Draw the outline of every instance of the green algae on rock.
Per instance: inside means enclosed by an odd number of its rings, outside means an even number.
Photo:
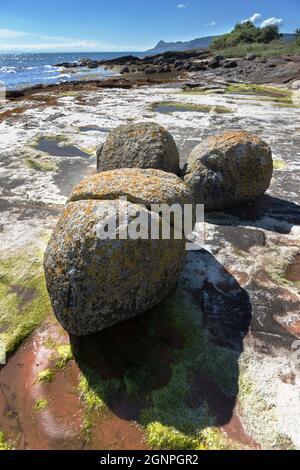
[[[271,86],[266,85],[246,84],[242,84],[232,84],[227,87],[226,92],[230,94],[242,94],[259,96],[272,98],[275,99],[291,99],[293,92],[289,90],[282,88]]]
[[[136,123],[121,126],[115,129],[109,134],[105,143],[99,149],[97,153],[97,168],[99,172],[123,168],[139,168],[146,169],[153,168],[176,174],[179,172],[179,153],[175,142],[171,134],[163,127],[155,123]]]
[[[50,404],[48,400],[43,398],[38,398],[35,403],[34,410],[39,413],[46,411]]]
[[[45,283],[42,260],[43,258],[43,252],[35,247],[31,246],[27,246],[20,251],[1,259],[0,266],[0,313],[1,325],[0,340],[4,343],[7,353],[12,352],[40,323],[51,310],[50,302]]]
[[[0,451],[8,451],[13,450],[13,444],[10,443],[6,441],[4,433],[1,430],[0,433]]]
[[[38,377],[37,378],[39,382],[43,384],[52,382],[52,381],[54,377],[54,372],[50,369],[46,369],[38,373]]]
[[[68,363],[69,362],[73,359],[73,354],[71,348],[69,344],[58,345],[54,354],[55,360],[55,365],[56,369],[64,369]]]
[[[195,112],[210,113],[225,114],[232,113],[232,110],[223,106],[217,105],[211,105],[199,104],[180,102],[171,101],[169,102],[158,102],[153,104],[151,109],[157,112],[166,114],[176,112],[191,112],[189,111]]]
[[[218,210],[252,200],[264,194],[269,187],[273,172],[273,162],[271,149],[264,141],[244,131],[231,131],[211,137],[204,141],[193,150],[188,158],[184,181],[192,190],[196,202],[205,205],[206,210]]]
[[[47,172],[56,171],[58,168],[57,164],[51,159],[43,156],[44,155],[35,155],[37,156],[32,156],[27,158],[26,161],[28,166],[33,169],[39,171]]]
[[[201,312],[181,283],[173,295],[152,309],[147,315],[131,320],[132,324],[125,325],[126,331],[135,325],[135,341],[130,343],[129,355],[124,358],[125,367],[117,379],[104,379],[100,371],[90,369],[86,362],[86,351],[85,342],[81,343],[79,349],[74,347],[74,354],[80,366],[82,376],[79,387],[79,392],[85,402],[86,410],[86,429],[92,434],[94,411],[100,416],[109,412],[112,397],[127,397],[126,400],[144,404],[140,413],[134,418],[146,435],[148,445],[155,449],[187,450],[210,449],[240,449],[239,443],[234,442],[220,429],[216,428],[217,420],[205,399],[198,399],[194,404],[194,377],[209,375],[215,377],[218,386],[226,396],[231,397],[235,392],[238,370],[235,364],[238,356],[235,351],[214,345],[203,328]],[[113,332],[106,329],[108,337]],[[178,341],[178,335],[182,336],[182,341]],[[109,361],[113,363],[113,359],[109,354]],[[110,371],[115,372],[112,364]],[[86,338],[86,346],[90,339]]]

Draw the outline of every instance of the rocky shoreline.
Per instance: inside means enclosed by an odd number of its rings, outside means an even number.
[[[208,73],[214,72],[216,76],[221,76],[230,79],[234,78],[243,81],[248,78],[249,83],[288,83],[292,81],[300,79],[300,56],[285,56],[270,58],[262,58],[258,57],[254,54],[248,54],[244,59],[226,59],[220,55],[212,55],[210,51],[205,49],[198,50],[169,52],[141,58],[134,56],[127,56],[119,58],[97,62],[84,59],[77,63],[67,63],[57,64],[57,66],[67,68],[75,68],[86,67],[95,68],[99,66],[105,67],[109,69],[116,69],[124,76],[130,76],[149,75],[157,77],[160,74],[174,74],[179,78],[193,72]]]
[[[82,80],[46,85],[36,85],[16,90],[8,90],[5,97],[9,100],[21,99],[37,93],[52,92],[65,92],[73,90],[95,90],[99,88],[112,88],[128,89],[141,86],[186,81],[206,80],[211,77],[232,82],[263,84],[272,83],[286,85],[298,89],[300,85],[300,56],[285,56],[270,58],[259,58],[252,54],[243,59],[226,60],[221,56],[212,56],[209,51],[203,49],[180,52],[169,52],[162,54],[140,58],[131,55],[109,60],[95,61],[84,59],[75,63],[65,63],[56,64],[57,67],[75,70],[81,68],[94,68],[103,67],[117,72],[120,76],[104,79]]]
[[[298,59],[279,58],[260,63],[261,59],[237,61],[238,66],[228,70],[222,66],[195,72],[125,74],[106,81],[66,83],[49,87],[32,87],[19,96],[11,94],[1,110],[0,125],[0,231],[1,239],[0,288],[1,339],[7,346],[8,362],[0,371],[0,447],[4,438],[14,449],[162,449],[299,449],[299,405],[300,375],[295,346],[300,337],[299,309],[300,297],[299,245],[300,235],[300,140],[299,91],[293,89],[298,79]],[[251,203],[207,213],[205,223],[205,246],[198,252],[188,253],[178,286],[168,299],[151,312],[91,336],[79,339],[66,334],[54,317],[46,290],[42,264],[45,249],[71,191],[84,177],[96,174],[96,153],[114,128],[136,122],[155,122],[171,132],[178,148],[181,170],[186,165],[188,154],[206,139],[226,131],[246,130],[270,144],[274,159],[274,174],[268,193]],[[256,68],[264,71],[258,78],[274,85],[249,85]]]

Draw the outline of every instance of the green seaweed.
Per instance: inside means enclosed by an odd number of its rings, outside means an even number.
[[[4,344],[7,353],[13,352],[24,339],[39,325],[46,315],[51,309],[49,298],[45,283],[43,268],[43,254],[42,250],[28,246],[18,253],[1,259],[0,264],[0,316],[1,326],[0,339]]]
[[[13,445],[7,441],[6,441],[4,433],[1,430],[0,433],[0,451],[8,451],[13,450]]]
[[[26,159],[26,162],[29,167],[37,171],[45,172],[49,172],[56,171],[58,168],[57,164],[52,160],[50,158],[46,158],[42,155],[35,155],[37,156],[32,156]]]
[[[43,384],[52,382],[54,377],[54,372],[50,369],[46,369],[38,373],[38,381]]]
[[[46,411],[48,408],[50,404],[49,400],[42,398],[38,398],[35,403],[34,408],[35,411],[40,413]]]
[[[55,360],[55,367],[58,369],[63,369],[66,367],[67,363],[71,361],[73,359],[73,355],[71,347],[69,344],[65,344],[67,345],[59,345],[56,347]]]
[[[104,417],[109,411],[105,401],[109,396],[111,391],[119,387],[118,381],[104,381],[92,370],[83,366],[83,372],[80,378],[78,386],[78,392],[85,405],[85,412],[83,424],[83,430],[86,440],[89,440],[93,425],[95,416],[98,417]]]
[[[139,399],[144,398],[148,404],[141,414],[138,421],[145,433],[149,446],[158,449],[178,449],[185,450],[224,447],[232,448],[237,447],[221,431],[215,428],[215,418],[211,413],[205,400],[194,408],[189,405],[189,400],[193,379],[198,374],[208,375],[214,378],[220,390],[229,396],[236,394],[237,373],[237,353],[229,349],[219,347],[210,343],[209,336],[202,328],[201,313],[191,299],[184,291],[179,289],[176,293],[146,315],[140,318],[140,329],[143,334],[137,334],[130,355],[130,364],[120,380],[103,380],[97,372],[86,367],[83,359],[77,356],[82,374],[79,386],[79,392],[86,405],[86,429],[91,432],[93,412],[104,413],[108,410],[107,403],[112,393],[122,393]],[[157,359],[157,335],[161,327],[175,328],[183,337],[185,345],[172,351],[171,376],[169,383],[161,388],[153,388],[153,378],[161,368],[161,363]]]
[[[161,107],[170,107],[174,108],[174,111],[178,110],[194,111],[199,112],[204,112],[208,113],[210,112],[214,113],[225,114],[232,113],[232,110],[223,106],[217,105],[210,105],[200,104],[188,103],[173,101],[166,101],[162,102],[157,102],[152,104],[151,109],[153,111],[157,111]]]
[[[293,106],[293,100],[292,102],[293,95],[292,91],[277,87],[271,86],[240,83],[242,84],[232,84],[227,87],[226,92],[228,94],[240,94],[259,97],[260,101],[273,101],[274,103],[278,103],[278,106]]]

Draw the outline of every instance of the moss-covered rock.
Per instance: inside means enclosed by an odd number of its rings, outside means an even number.
[[[212,137],[204,141],[193,150],[188,158],[185,179],[185,183],[192,189],[196,203],[203,204],[207,210],[217,210],[255,199],[259,196],[264,194],[270,185],[273,169],[273,163],[271,149],[265,142],[255,136],[243,131],[231,131]]]
[[[104,145],[100,147],[97,153],[97,167],[99,172],[123,168],[141,168],[145,169],[152,168],[161,170],[177,174],[179,171],[179,153],[175,142],[172,136],[166,129],[155,123],[139,123],[120,126],[110,133]]]

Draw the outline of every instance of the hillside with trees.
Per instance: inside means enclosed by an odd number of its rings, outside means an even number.
[[[212,51],[217,51],[226,57],[241,57],[246,55],[249,53],[254,53],[259,56],[273,56],[285,54],[300,54],[300,29],[296,30],[295,35],[290,35],[288,36],[280,33],[278,26],[268,26],[261,28],[255,26],[250,20],[243,23],[238,23],[230,33],[215,38],[211,46]]]

